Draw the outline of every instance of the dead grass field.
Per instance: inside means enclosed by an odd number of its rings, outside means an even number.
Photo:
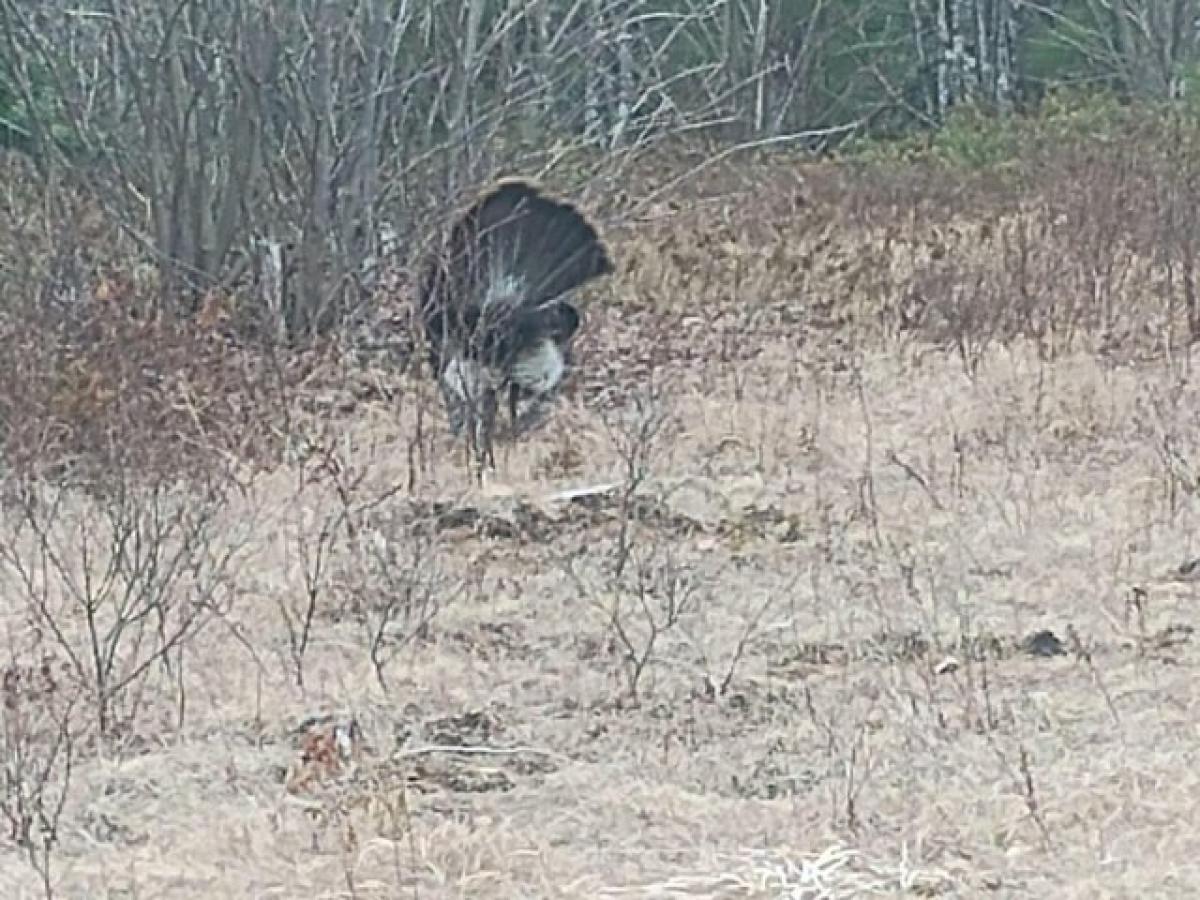
[[[319,454],[247,478],[216,512],[203,552],[229,555],[220,606],[173,656],[114,699],[115,738],[78,737],[50,869],[56,897],[495,897],[499,898],[1192,897],[1200,890],[1200,708],[1196,586],[1175,573],[1200,551],[1196,497],[1200,394],[1168,303],[1151,300],[1156,262],[1135,246],[1096,284],[1077,279],[1081,229],[1063,228],[1022,258],[1057,323],[1109,291],[1130,309],[1097,326],[1092,306],[1077,315],[1078,341],[1011,333],[997,298],[1018,291],[1009,258],[1022,228],[1039,228],[1046,210],[1014,211],[865,215],[813,175],[786,168],[765,184],[746,172],[721,173],[613,233],[621,273],[593,297],[579,380],[540,433],[500,451],[497,479],[474,489],[435,409],[417,416],[430,386],[394,376],[395,399],[337,403],[341,374],[310,390],[294,422],[322,435]],[[4,526],[8,671],[67,670],[62,647],[87,644],[65,579],[19,579],[12,560],[37,560],[14,516]],[[322,716],[362,728],[352,761],[321,779],[299,764],[304,722]],[[46,754],[42,715],[55,698],[6,688],[6,762],[11,783],[22,745]],[[0,856],[0,897],[37,897],[44,891],[26,852],[9,840]],[[30,615],[30,597],[60,612],[61,639]],[[572,499],[561,492],[601,484],[616,488]],[[312,597],[308,645],[295,647]],[[167,587],[194,590],[192,574]]]

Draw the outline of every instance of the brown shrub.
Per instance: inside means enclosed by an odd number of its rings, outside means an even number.
[[[804,161],[779,151],[711,160],[675,148],[634,165],[621,189],[597,200],[619,265],[617,277],[597,289],[581,351],[588,361],[573,389],[609,405],[665,361],[690,372],[694,384],[703,384],[708,369],[744,368],[771,336],[785,335],[790,346],[837,358],[873,342],[914,342],[955,352],[972,373],[994,345],[1031,339],[1047,358],[1081,344],[1110,354],[1145,355],[1193,341],[1200,327],[1195,271],[1200,191],[1200,136],[1178,124],[1174,133],[1148,132],[1110,143],[1032,144],[1027,156],[1000,171],[951,172],[927,162],[880,166]],[[13,186],[3,196],[8,225],[0,226],[0,261],[7,274],[0,291],[0,333],[7,347],[0,393],[0,440],[10,460],[42,463],[93,456],[150,464],[195,464],[201,457],[269,460],[287,433],[289,410],[315,391],[345,390],[346,374],[359,364],[333,345],[271,354],[238,333],[245,298],[212,294],[189,323],[154,316],[156,289],[132,247],[95,206],[63,190],[52,195]],[[408,308],[404,277],[382,279],[375,310]],[[417,264],[418,249],[393,261],[393,275]]]

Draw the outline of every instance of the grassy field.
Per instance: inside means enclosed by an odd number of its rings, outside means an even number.
[[[608,230],[619,274],[590,294],[581,370],[545,428],[499,451],[497,476],[475,487],[424,380],[355,361],[325,361],[288,390],[286,423],[270,425],[289,462],[239,472],[239,489],[183,503],[177,481],[89,496],[27,484],[3,506],[6,813],[13,826],[0,855],[0,895],[43,896],[44,818],[55,823],[48,878],[60,897],[1192,897],[1200,890],[1196,589],[1185,573],[1197,547],[1198,392],[1190,361],[1188,278],[1157,230],[1162,211],[1117,162],[1067,158],[1062,168],[1014,186],[915,170],[892,177],[778,160],[714,167]],[[320,742],[333,725],[347,728],[349,759]]]

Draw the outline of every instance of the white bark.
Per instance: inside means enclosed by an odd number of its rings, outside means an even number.
[[[1003,112],[1011,111],[1013,105],[1015,82],[1015,61],[1013,55],[1013,50],[1016,34],[1014,14],[1015,12],[1012,0],[996,0],[996,22],[994,30],[994,39],[996,44],[995,67],[995,97],[998,108]]]
[[[615,119],[610,141],[610,147],[617,147],[623,144],[627,134],[636,98],[636,89],[633,50],[634,41],[626,26],[623,26],[617,40],[617,91]]]
[[[753,44],[752,70],[755,78],[754,127],[755,134],[761,134],[764,129],[767,103],[766,52],[768,27],[771,17],[769,0],[760,0]]]
[[[474,85],[479,69],[478,57],[480,33],[484,8],[486,0],[467,0],[465,31],[460,45],[459,92],[454,115],[455,130],[459,136],[460,150],[465,156],[464,167],[468,172],[473,169],[476,156],[474,141],[470,133],[473,118],[472,99],[474,92]]]
[[[261,239],[254,244],[258,259],[259,289],[262,302],[268,314],[268,321],[275,325],[275,339],[281,344],[286,342],[287,338],[285,299],[286,293],[284,270],[283,247],[279,241],[271,239]]]
[[[973,92],[973,66],[966,49],[966,30],[969,19],[968,6],[969,0],[954,0],[953,10],[950,20],[952,56],[953,61],[952,94],[952,102],[957,103],[969,98]]]
[[[939,120],[943,120],[953,101],[951,83],[953,59],[953,50],[951,42],[951,30],[947,5],[950,0],[937,0],[937,17],[938,59],[936,73],[936,115]]]
[[[975,63],[976,89],[978,93],[991,99],[995,98],[994,70],[992,64],[994,45],[990,39],[985,6],[985,0],[973,0],[976,37]]]

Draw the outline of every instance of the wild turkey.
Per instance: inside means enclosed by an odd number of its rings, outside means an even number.
[[[584,283],[615,271],[607,251],[591,223],[572,205],[549,198],[525,180],[508,180],[482,195],[454,225],[444,246],[428,263],[418,293],[418,312],[428,342],[431,366],[439,381],[451,426],[456,435],[468,423],[468,438],[479,464],[494,466],[493,446],[499,397],[506,396],[512,435],[518,434],[525,423],[518,421],[518,403],[529,400],[535,409],[553,396],[571,364],[570,344],[581,324],[580,312],[567,298]]]

